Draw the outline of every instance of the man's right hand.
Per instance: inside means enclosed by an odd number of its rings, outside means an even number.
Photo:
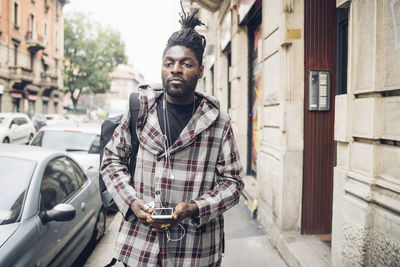
[[[131,204],[130,208],[138,219],[142,222],[141,223],[147,226],[149,225],[149,221],[151,220],[151,215],[153,211],[153,207],[146,210],[147,209],[143,206],[147,203],[143,200],[137,199]]]

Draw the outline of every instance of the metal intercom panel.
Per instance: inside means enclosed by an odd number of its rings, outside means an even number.
[[[325,70],[310,70],[309,73],[309,111],[326,111],[330,110],[330,72]]]

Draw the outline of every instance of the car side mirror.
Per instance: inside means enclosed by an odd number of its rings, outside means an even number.
[[[70,204],[60,203],[54,207],[50,210],[44,211],[40,213],[40,217],[43,223],[44,224],[45,224],[50,221],[69,221],[75,218],[76,212],[75,208],[71,205]]]

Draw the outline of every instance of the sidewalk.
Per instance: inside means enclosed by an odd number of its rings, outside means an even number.
[[[225,213],[225,232],[226,238],[225,253],[221,267],[236,266],[234,267],[249,266],[256,267],[269,266],[280,267],[287,266],[278,253],[270,244],[264,231],[258,225],[257,221],[253,220],[250,212],[241,199],[239,204]],[[104,266],[109,263],[112,257],[112,253],[121,217],[118,212],[108,227],[106,234],[96,247],[84,266],[87,267],[95,267]],[[114,266],[123,267],[123,264],[118,263]]]
[[[331,267],[331,249],[328,245],[323,243],[319,238],[314,235],[305,235],[295,232],[280,232],[271,220],[266,222],[268,235],[269,240],[273,240],[274,244],[282,257],[289,266],[298,267],[306,267],[310,266],[327,267]],[[245,187],[243,192],[248,200],[249,209],[253,207],[253,202],[257,196],[257,184],[254,178],[250,176],[244,176]]]

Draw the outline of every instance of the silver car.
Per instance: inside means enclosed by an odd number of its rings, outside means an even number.
[[[41,128],[34,137],[30,143],[33,146],[38,146],[68,152],[74,159],[78,161],[85,170],[91,168],[98,170],[100,158],[100,132],[101,130],[100,125],[83,123],[84,124],[63,124],[47,126]]]
[[[100,197],[97,171],[84,173],[78,164],[66,153],[52,151],[37,147],[0,144],[0,266],[70,266],[90,241],[97,241],[103,236],[105,229],[105,216]]]
[[[62,124],[42,127],[31,141],[29,145],[38,146],[68,152],[69,155],[79,162],[82,167],[86,170],[91,168],[95,170],[99,170],[100,160],[100,137],[101,127],[99,124],[91,123],[81,123],[75,124]],[[107,206],[109,211],[117,211],[116,205],[113,201],[111,196],[106,189],[106,187],[102,179],[99,180],[102,199],[105,208]]]

